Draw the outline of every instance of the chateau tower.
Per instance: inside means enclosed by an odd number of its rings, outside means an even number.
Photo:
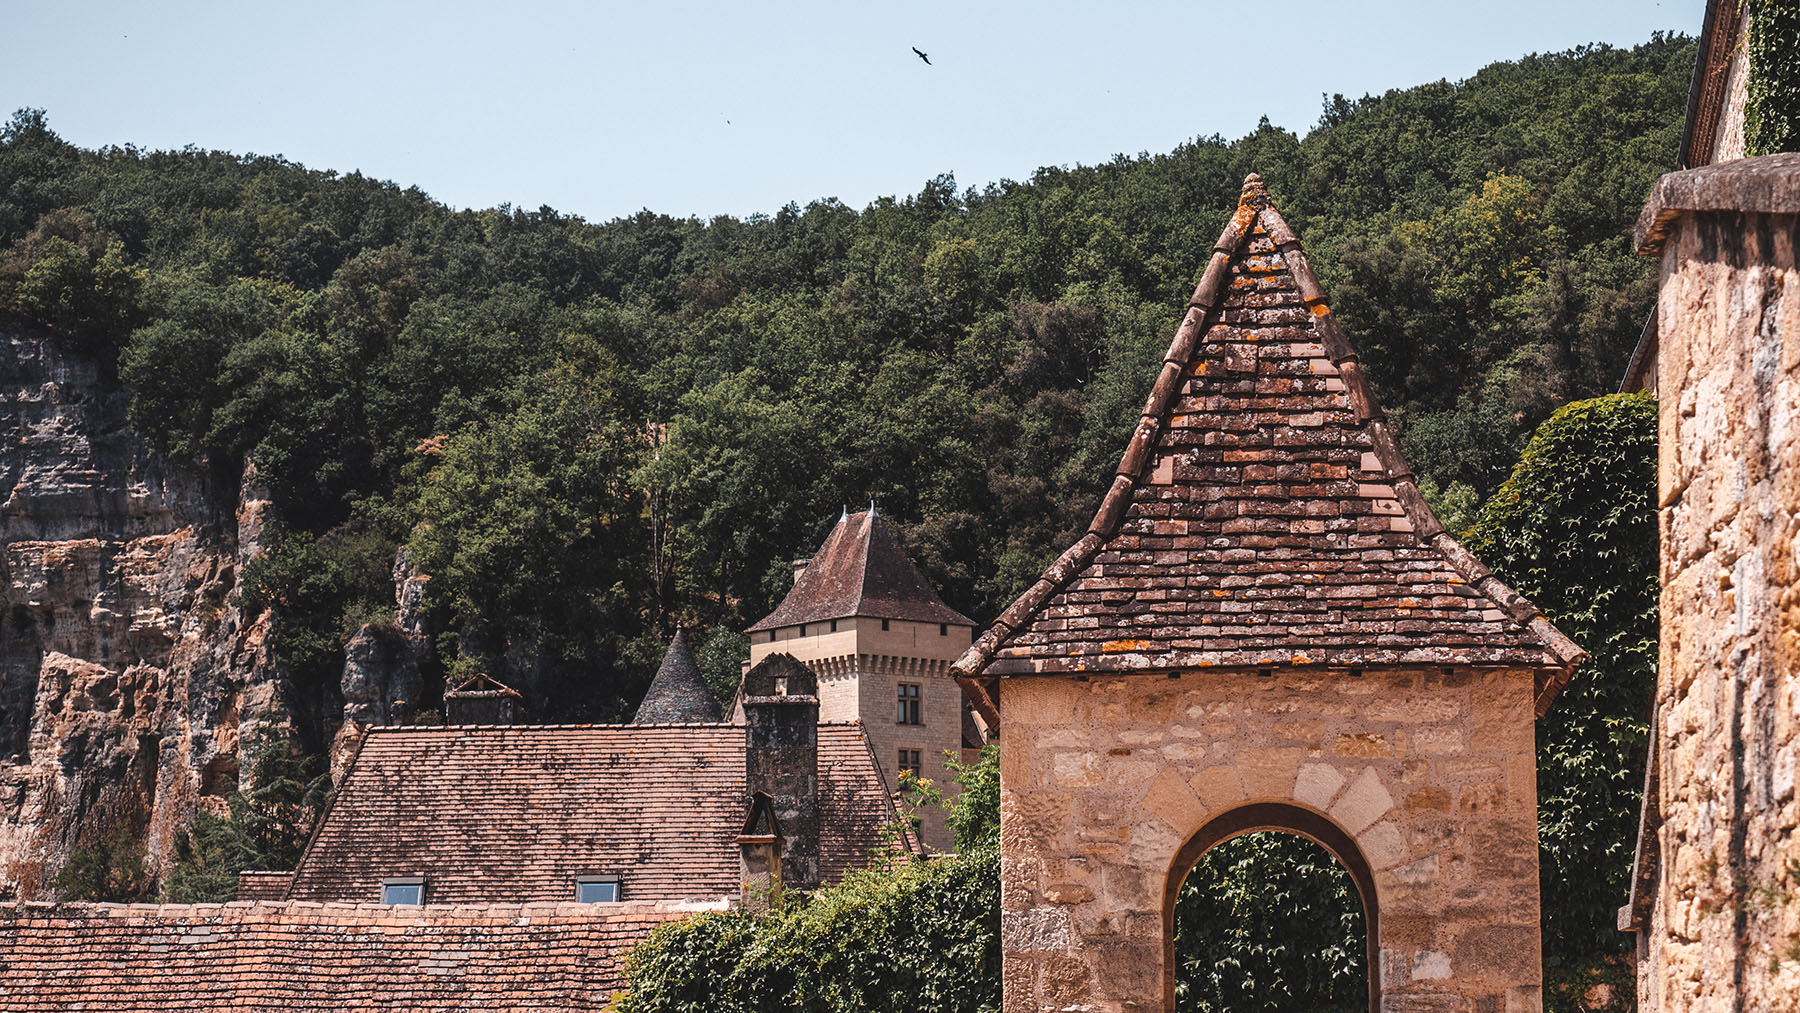
[[[943,756],[964,747],[965,706],[963,692],[948,668],[971,644],[975,623],[943,602],[903,550],[885,520],[873,510],[843,516],[815,555],[797,570],[794,586],[775,611],[750,627],[752,667],[776,652],[790,655],[817,673],[821,722],[861,721],[891,791],[897,790],[900,770],[912,769],[941,787],[952,788]],[[925,812],[920,832],[925,845],[943,851],[953,845],[939,812]]]

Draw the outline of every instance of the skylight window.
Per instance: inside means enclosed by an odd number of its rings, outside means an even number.
[[[422,905],[425,882],[424,877],[394,877],[381,880],[381,903],[389,905]]]
[[[576,877],[576,902],[581,903],[610,903],[619,901],[621,885],[618,875],[588,875]]]

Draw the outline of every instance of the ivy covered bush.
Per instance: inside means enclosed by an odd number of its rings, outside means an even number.
[[[949,822],[957,841],[957,855],[916,861],[897,856],[889,866],[859,873],[801,899],[791,896],[770,911],[710,913],[659,927],[628,959],[630,990],[615,1006],[619,1013],[761,1013],[768,1010],[974,1013],[1000,1008],[997,749],[990,746],[976,765],[952,765],[966,791],[949,803]]]
[[[1753,156],[1800,150],[1800,4],[1792,0],[1744,0],[1743,9],[1749,16],[1747,43],[1750,61],[1744,129],[1746,153]]]
[[[1616,911],[1627,895],[1647,749],[1648,717],[1654,688],[1658,640],[1658,548],[1655,510],[1657,409],[1649,394],[1604,396],[1563,406],[1539,427],[1509,479],[1483,506],[1466,544],[1484,563],[1533,602],[1590,655],[1537,729],[1545,1010],[1629,1009],[1634,991],[1630,936],[1615,929]]]

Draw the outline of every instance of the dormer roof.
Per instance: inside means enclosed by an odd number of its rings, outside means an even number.
[[[707,686],[682,632],[678,629],[633,719],[634,724],[673,724],[718,722],[723,718],[718,703]]]
[[[1062,555],[952,667],[961,676],[1110,673],[1191,668],[1446,666],[1507,666],[1537,670],[1540,713],[1585,655],[1529,603],[1492,574],[1445,530],[1427,506],[1297,239],[1253,174],[1189,304],[1114,479],[1086,535]]]
[[[775,610],[748,629],[752,632],[856,616],[975,626],[974,621],[946,605],[904,551],[885,519],[872,510],[843,515],[806,567],[797,575],[793,588]]]

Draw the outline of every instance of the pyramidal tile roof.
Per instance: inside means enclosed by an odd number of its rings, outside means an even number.
[[[748,629],[752,632],[846,617],[858,616],[974,626],[974,621],[946,605],[904,551],[885,519],[872,510],[843,516],[804,570],[800,572],[791,591],[774,611]]]
[[[678,629],[633,719],[634,724],[714,723],[722,720],[722,713],[718,703],[707,686],[682,631]]]
[[[1297,239],[1253,173],[1189,304],[1112,483],[1086,535],[1064,553],[953,666],[961,677],[1125,672],[1210,667],[1477,665],[1533,668],[1540,715],[1586,654],[1447,533],[1427,506]]]

